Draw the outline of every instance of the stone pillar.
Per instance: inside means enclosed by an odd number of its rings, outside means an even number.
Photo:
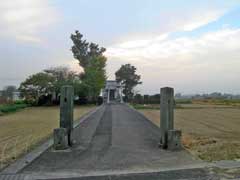
[[[169,87],[163,87],[165,88],[161,88],[160,96],[160,129],[161,133],[160,140],[160,144],[165,150],[168,146],[168,131],[174,129],[174,89]]]
[[[107,94],[108,92],[107,97],[107,103],[110,103],[110,89],[108,89],[108,90]]]
[[[121,86],[119,89],[120,99],[120,103],[123,103],[122,92]]]
[[[118,94],[115,88],[114,93],[114,100],[117,100],[118,96]]]
[[[73,111],[74,101],[73,103],[74,97],[74,90],[72,86],[62,86],[61,90],[60,105],[60,128],[64,128],[67,130],[68,144],[69,145],[71,146],[72,144],[72,140],[73,122]]]

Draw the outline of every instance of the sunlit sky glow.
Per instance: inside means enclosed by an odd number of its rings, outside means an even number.
[[[139,73],[142,77],[143,85],[137,87],[137,92],[154,94],[159,92],[160,87],[167,86],[173,86],[176,92],[187,93],[204,93],[216,91],[230,93],[240,93],[240,0],[203,0],[198,2],[193,0],[182,1],[174,0],[123,0],[119,1],[105,0],[100,1],[88,0],[12,0],[0,2],[0,88],[9,85],[17,85],[27,77],[48,67],[65,65],[76,71],[81,71],[77,61],[73,58],[70,50],[72,43],[69,37],[77,28],[87,39],[107,48],[106,55],[108,59],[107,72],[109,79],[114,79],[114,73],[122,64],[130,63],[137,67]]]

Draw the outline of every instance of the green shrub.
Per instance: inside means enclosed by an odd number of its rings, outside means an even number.
[[[31,98],[32,99],[27,99],[24,101],[25,103],[30,105],[31,106],[37,106],[38,104],[36,100]]]
[[[8,113],[18,111],[16,110],[22,109],[28,107],[28,105],[26,104],[7,104],[9,105],[4,105],[0,106],[0,112],[4,113]]]
[[[26,104],[25,101],[26,100],[17,100],[13,103],[16,104]]]
[[[192,104],[192,100],[188,99],[179,99],[175,100],[176,104]]]

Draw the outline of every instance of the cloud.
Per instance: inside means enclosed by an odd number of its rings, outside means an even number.
[[[76,60],[70,60],[72,61],[67,61],[67,63],[64,63],[66,64],[62,66],[67,66],[68,67],[73,71],[79,73],[83,72],[83,68],[80,66],[78,61]]]
[[[141,73],[145,85],[144,85],[146,92],[149,87],[156,88],[161,86],[154,81],[157,80],[164,85],[172,85],[177,86],[181,82],[188,86],[192,86],[193,82],[198,82],[200,87],[201,82],[203,87],[208,88],[205,82],[209,82],[211,88],[215,83],[215,87],[222,85],[220,82],[221,80],[229,83],[235,81],[239,76],[240,58],[240,29],[226,28],[213,32],[209,32],[197,37],[182,37],[174,39],[168,38],[162,39],[158,39],[159,36],[153,37],[149,39],[123,42],[111,46],[107,48],[106,56],[108,57],[110,64],[117,61],[123,63],[130,63],[135,65]],[[145,42],[143,43],[136,43],[138,42]],[[196,87],[192,87],[193,90]],[[230,84],[228,87],[231,88]]]
[[[12,37],[19,41],[30,42],[35,42],[39,43],[41,40],[38,33],[43,31],[56,21],[57,16],[57,12],[55,8],[50,5],[48,0],[11,0],[9,1],[5,1],[1,2],[0,7],[0,25],[1,27],[0,32],[0,36],[5,37]]]
[[[15,36],[16,40],[26,42],[41,43],[42,42],[40,38],[36,36],[33,36],[33,34],[29,35],[19,35]]]
[[[200,12],[198,11],[192,14],[193,15],[188,15],[185,20],[185,24],[184,22],[182,26],[180,23],[179,27],[179,30],[188,31],[192,31],[203,26],[218,20],[221,17],[225,14],[226,10],[211,10],[204,12]]]
[[[142,32],[142,31],[130,33],[120,39],[118,45],[120,47],[125,47],[133,49],[137,46],[139,48],[143,46],[147,46],[147,45],[152,43],[152,41],[161,41],[167,39],[171,33],[180,32],[190,32],[216,21],[224,15],[229,9],[212,9],[194,8],[183,11],[181,10],[161,12],[157,19],[155,19],[155,24],[158,26],[153,28],[158,30],[148,31]]]
[[[113,45],[107,48],[106,55],[110,58],[131,60],[135,60],[138,62],[143,62],[150,60],[154,62],[168,62],[168,59],[175,58],[181,61],[194,60],[194,57],[198,56],[209,55],[217,52],[223,54],[222,51],[230,51],[240,47],[239,43],[240,35],[240,29],[223,29],[218,31],[206,33],[201,36],[197,38],[187,37],[182,37],[174,39],[167,38],[163,39],[159,39],[158,36],[149,39],[141,40],[128,41]]]

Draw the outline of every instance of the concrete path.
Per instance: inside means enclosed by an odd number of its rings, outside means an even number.
[[[81,176],[86,176],[79,179],[108,179],[111,177],[111,179],[145,179],[150,176],[154,179],[209,179],[213,178],[205,168],[201,168],[206,164],[192,158],[192,156],[185,151],[174,152],[158,149],[159,136],[160,132],[158,127],[154,125],[139,113],[125,105],[119,104],[110,104],[102,107],[95,113],[74,130],[74,138],[76,141],[75,145],[69,150],[57,152],[50,148],[39,157],[19,172],[19,174],[24,174],[28,177],[43,178],[70,178],[77,179]]]

